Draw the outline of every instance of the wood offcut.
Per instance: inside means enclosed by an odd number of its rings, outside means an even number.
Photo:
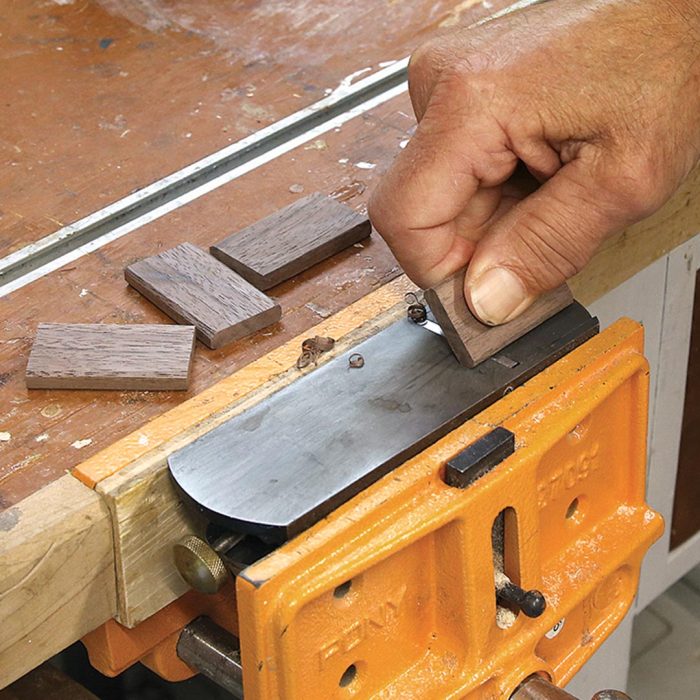
[[[265,290],[282,282],[323,260],[369,236],[372,230],[369,219],[343,204],[320,193],[315,193],[288,206],[257,222],[211,247],[212,254],[261,290]]]
[[[568,286],[564,284],[554,290],[539,297],[528,309],[515,319],[507,323],[492,327],[482,323],[473,315],[466,302],[464,295],[465,270],[463,269],[433,288],[426,290],[425,298],[444,334],[447,341],[460,363],[467,367],[473,367],[484,361],[546,320],[573,302],[573,297]]]
[[[191,324],[196,327],[197,337],[209,347],[215,349],[279,321],[281,317],[281,308],[277,303],[251,285],[231,269],[191,243],[184,243],[174,248],[126,267],[125,276],[127,282],[178,323]]]
[[[157,325],[81,324],[40,324],[26,370],[26,385],[31,389],[187,390],[189,383],[196,330],[191,326]]]

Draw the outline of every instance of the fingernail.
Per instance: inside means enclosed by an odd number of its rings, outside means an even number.
[[[532,300],[519,278],[507,268],[495,267],[489,269],[483,273],[473,282],[467,285],[473,311],[482,322],[492,325],[498,325],[509,321],[514,318],[530,304]]]

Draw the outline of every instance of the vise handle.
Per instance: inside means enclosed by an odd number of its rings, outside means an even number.
[[[576,698],[564,690],[552,684],[541,676],[532,676],[523,683],[511,696],[510,700],[577,700]],[[628,695],[619,691],[611,690],[604,690],[595,694],[592,700],[631,700]]]

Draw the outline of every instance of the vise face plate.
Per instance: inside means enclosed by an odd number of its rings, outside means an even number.
[[[477,367],[468,370],[458,363],[444,339],[407,321],[398,322],[220,426],[169,457],[170,475],[185,499],[211,521],[236,532],[256,535],[271,543],[279,543],[302,532],[356,494],[548,366],[596,333],[599,325],[581,305],[573,304]],[[360,353],[365,364],[359,370],[349,367],[349,356]]]

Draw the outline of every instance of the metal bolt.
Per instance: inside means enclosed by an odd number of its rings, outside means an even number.
[[[497,588],[497,595],[498,599],[515,606],[523,612],[527,617],[536,618],[543,614],[546,608],[546,601],[542,593],[537,590],[526,591],[509,581],[507,581]]]
[[[511,695],[510,700],[576,700],[575,697],[541,677],[537,676],[533,676],[529,678]]]
[[[195,536],[187,536],[174,546],[174,555],[176,567],[184,580],[195,590],[202,593],[213,594],[219,591],[228,578],[228,574],[225,566],[219,555],[203,540]]]
[[[354,369],[358,369],[363,367],[365,363],[364,357],[358,353],[354,353],[349,357],[349,361],[348,363],[350,368]]]

